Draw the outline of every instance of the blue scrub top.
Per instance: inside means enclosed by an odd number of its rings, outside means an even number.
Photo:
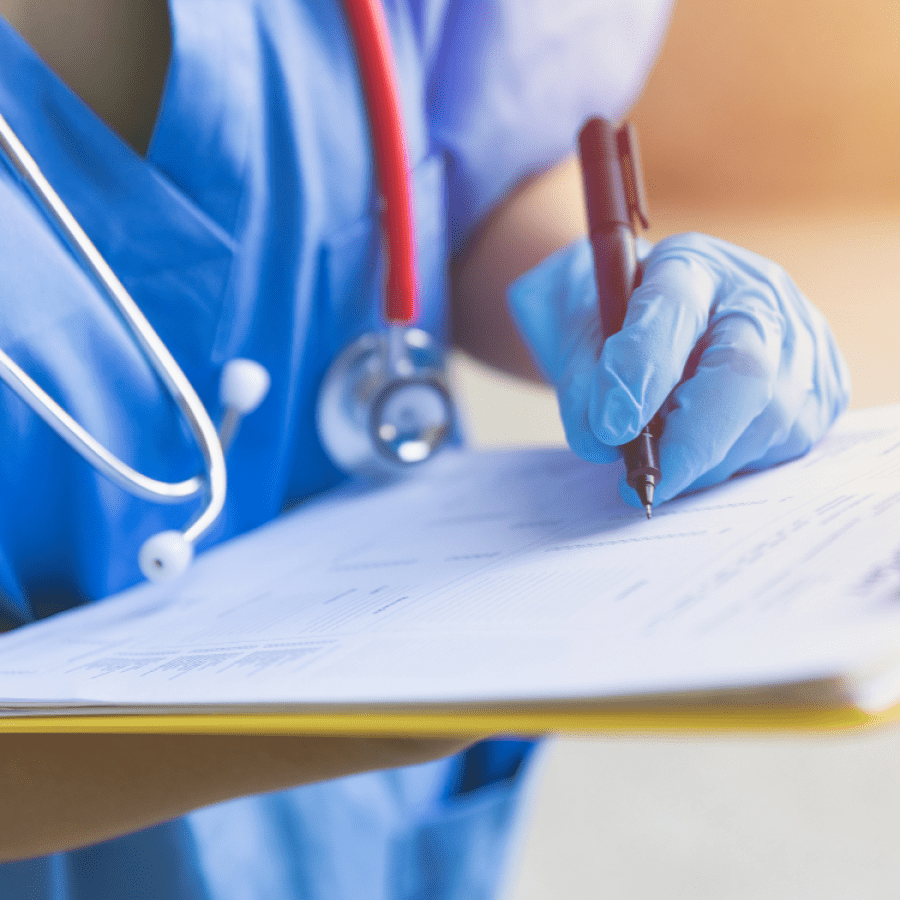
[[[229,495],[222,522],[207,544],[242,532],[275,516],[283,507],[339,481],[314,432],[317,387],[330,361],[353,337],[378,326],[382,270],[368,127],[353,52],[339,3],[292,0],[171,0],[172,54],[161,106],[146,159],[135,154],[56,78],[0,19],[0,109],[171,350],[215,419],[220,367],[235,355],[257,359],[272,375],[271,395],[242,428],[229,457]],[[495,740],[450,760],[223,804],[143,832],[76,852],[0,867],[0,897],[296,900],[303,898],[487,897],[496,884],[530,744]],[[443,341],[446,331],[446,262],[492,205],[517,181],[570,153],[578,124],[592,112],[619,119],[636,96],[661,42],[670,0],[483,0],[395,0],[387,3],[411,159],[424,327]],[[99,439],[136,468],[158,478],[181,479],[199,470],[199,455],[132,338],[7,167],[0,164],[0,345]],[[93,472],[6,388],[0,386],[0,620],[14,626],[117,591],[138,581],[137,551],[146,536],[190,519],[193,506],[157,507],[131,498]]]

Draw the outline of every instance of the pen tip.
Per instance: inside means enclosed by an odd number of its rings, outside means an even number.
[[[652,518],[652,508],[655,490],[655,481],[648,475],[643,482],[635,486],[637,492],[641,503],[645,510],[646,514],[648,520]]]

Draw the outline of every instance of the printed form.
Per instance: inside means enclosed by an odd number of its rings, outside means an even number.
[[[863,682],[900,664],[900,407],[849,413],[812,453],[797,461],[664,504],[647,520],[642,510],[629,508],[618,495],[622,465],[597,466],[580,461],[566,449],[449,453],[405,482],[375,489],[345,488],[302,505],[279,520],[201,555],[191,570],[172,586],[145,585],[0,637],[0,706],[21,713],[96,704],[172,710],[207,705],[225,707],[336,704],[469,703],[624,698],[808,683],[861,694]]]

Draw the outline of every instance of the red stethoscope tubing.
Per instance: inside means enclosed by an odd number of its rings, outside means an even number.
[[[386,18],[379,0],[344,0],[345,11],[353,37],[366,101],[374,154],[376,179],[382,202],[382,224],[387,250],[387,275],[385,292],[384,315],[387,323],[409,325],[416,321],[418,314],[418,288],[409,165],[400,103]]]

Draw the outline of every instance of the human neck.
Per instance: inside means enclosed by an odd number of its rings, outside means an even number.
[[[149,143],[161,98],[170,52],[170,35],[168,11],[165,0],[0,0],[0,13],[22,36],[66,84],[88,104],[111,128],[143,155]]]

